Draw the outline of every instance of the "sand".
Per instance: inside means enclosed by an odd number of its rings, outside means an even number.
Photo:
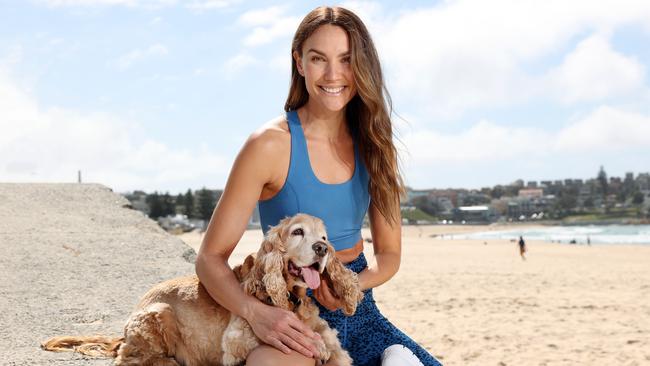
[[[100,184],[0,184],[0,311],[0,365],[22,366],[33,365],[112,365],[112,359],[85,357],[79,354],[46,352],[40,349],[41,342],[53,336],[66,335],[92,335],[121,336],[126,320],[141,296],[152,286],[160,281],[194,272],[194,266],[191,262],[193,251],[177,238],[167,233],[140,212],[129,208],[129,201]]]
[[[650,246],[604,245],[580,246],[528,241],[527,261],[520,259],[517,243],[504,240],[453,240],[451,235],[475,231],[504,229],[496,226],[408,226],[403,229],[403,256],[401,268],[397,275],[387,283],[375,289],[375,297],[382,312],[395,324],[447,365],[650,365]],[[230,260],[231,264],[238,264],[248,253],[256,251],[262,239],[260,230],[248,230],[244,235]],[[181,235],[182,240],[198,251],[201,239],[199,232]],[[365,252],[369,258],[372,254],[372,244],[367,244]],[[368,230],[364,230],[364,237],[370,237]]]
[[[517,244],[506,241],[478,241],[450,239],[460,233],[503,227],[442,226],[404,227],[402,268],[392,280],[374,290],[378,305],[387,317],[447,365],[650,365],[650,246],[599,245],[589,246],[529,242],[528,261],[519,259]],[[121,335],[124,322],[142,294],[156,282],[194,272],[190,247],[199,248],[201,237],[197,232],[174,238],[140,213],[129,208],[126,200],[103,186],[82,184],[0,184],[0,303],[0,365],[111,365],[111,359],[93,359],[70,353],[51,353],[40,350],[39,343],[52,336],[90,334]],[[262,239],[260,230],[246,231],[230,262],[236,265],[249,253],[257,250]],[[372,244],[367,244],[367,256],[372,257]]]

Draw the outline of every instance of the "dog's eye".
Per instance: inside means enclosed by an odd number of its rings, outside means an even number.
[[[325,236],[322,237],[322,238],[325,242],[327,240]]]
[[[304,236],[304,234],[303,229],[299,228],[297,229],[295,229],[292,233],[292,235],[297,235]]]

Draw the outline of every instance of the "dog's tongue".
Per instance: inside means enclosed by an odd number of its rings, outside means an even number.
[[[301,273],[304,280],[307,284],[309,288],[314,289],[318,288],[320,284],[320,277],[318,271],[310,267],[301,267],[302,270]]]

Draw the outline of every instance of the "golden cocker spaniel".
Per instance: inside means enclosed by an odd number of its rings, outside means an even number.
[[[42,344],[43,349],[54,351],[74,351],[89,355],[116,357],[115,365],[197,366],[202,365],[242,365],[249,353],[261,343],[245,320],[233,314],[215,302],[195,275],[161,282],[146,293],[126,323],[123,337],[55,337]],[[317,289],[323,275],[337,296],[345,301],[344,314],[352,315],[363,296],[355,273],[349,270],[335,257],[332,245],[328,242],[324,225],[320,219],[304,214],[284,219],[269,230],[256,256],[251,254],[234,271],[245,292],[266,303],[292,311],[313,330],[322,336],[318,345],[321,360],[340,365],[352,365],[352,360],[337,340],[337,333],[320,317],[318,308],[306,293],[307,288]]]

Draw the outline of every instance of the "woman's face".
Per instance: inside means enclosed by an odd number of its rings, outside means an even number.
[[[345,30],[340,27],[332,25],[322,25],[310,37],[306,39],[302,47],[302,57],[295,51],[294,55],[299,73],[305,78],[306,88],[309,94],[310,103],[315,103],[331,111],[341,111],[356,94],[356,87],[352,68],[350,62],[350,53],[348,36]]]

